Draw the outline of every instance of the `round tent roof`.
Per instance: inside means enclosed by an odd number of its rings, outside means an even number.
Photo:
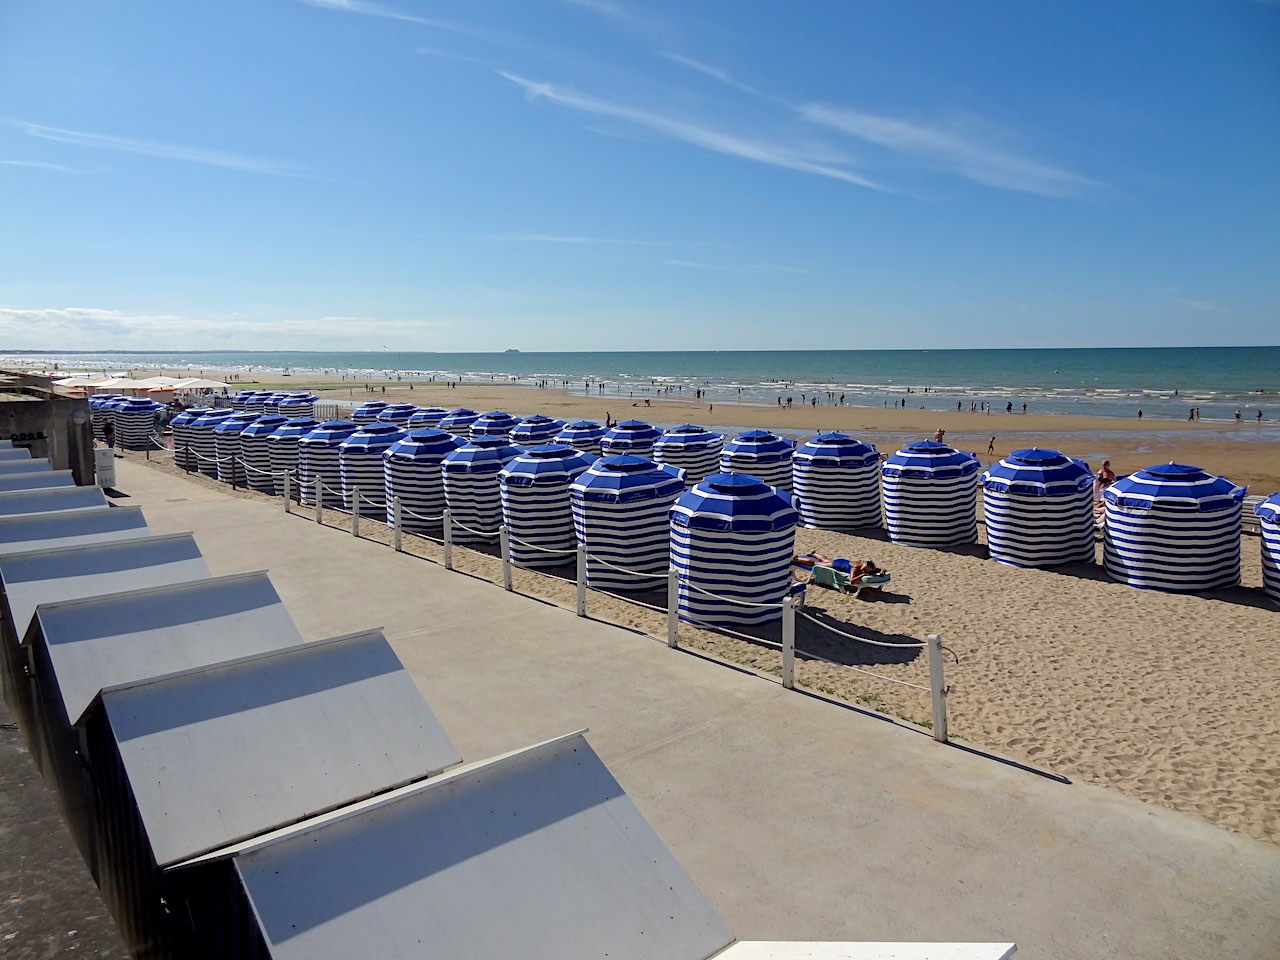
[[[480,416],[476,411],[465,408],[455,408],[444,415],[439,422],[440,427],[446,429],[457,427],[468,426]]]
[[[1054,449],[1031,448],[1014,451],[983,473],[980,481],[984,489],[993,492],[1038,497],[1070,495],[1091,487],[1093,483],[1093,476],[1089,466],[1085,461],[1073,459]]]
[[[213,428],[216,424],[233,415],[237,411],[227,408],[217,408],[209,410],[204,414],[192,421],[191,426],[203,429],[208,428]]]
[[[578,420],[567,423],[558,434],[558,439],[600,439],[606,434],[606,428],[596,422],[587,420]]]
[[[235,412],[230,416],[224,418],[213,428],[215,433],[240,433],[249,425],[259,419],[261,414],[249,411]]]
[[[665,496],[671,496],[684,490],[683,472],[674,467],[658,464],[646,458],[627,454],[597,459],[570,488],[584,499],[618,503],[654,499]]]
[[[735,456],[753,456],[765,461],[784,459],[794,454],[795,446],[791,440],[774,434],[768,431],[756,429],[743,432],[725,444],[724,454]]]
[[[337,447],[360,427],[352,421],[342,420],[330,420],[322,423],[300,438],[299,443],[306,446]]]
[[[115,402],[115,407],[118,411],[125,412],[148,412],[160,409],[163,409],[163,405],[151,400],[142,398],[123,398]]]
[[[411,429],[383,453],[384,460],[439,459],[466,443],[463,439],[446,431],[434,428],[425,427],[417,429]]]
[[[320,425],[319,421],[311,417],[301,417],[288,420],[274,431],[271,436],[277,439],[299,438],[309,433]]]
[[[597,458],[593,455],[578,450],[569,445],[553,443],[529,447],[521,454],[506,465],[502,472],[503,477],[508,483],[520,486],[530,486],[576,476],[588,468]]]
[[[1280,492],[1272,495],[1262,502],[1255,505],[1254,511],[1257,517],[1264,522],[1273,523],[1280,523]]]
[[[731,474],[721,473],[707,477],[681,496],[672,507],[671,523],[692,529],[764,532],[785,530],[797,526],[799,516],[790,499],[775,488],[748,474]]]
[[[723,435],[714,432],[700,425],[685,423],[669,429],[661,435],[655,446],[659,447],[674,446],[691,448],[716,446],[724,441]]]
[[[520,421],[511,431],[511,438],[514,442],[527,444],[544,443],[551,440],[564,426],[564,422],[541,414],[535,414]]]
[[[874,445],[853,438],[841,432],[830,432],[818,434],[799,446],[795,452],[795,459],[818,463],[845,466],[865,466],[878,462],[878,452]]]
[[[519,450],[504,437],[498,436],[482,436],[471,440],[446,455],[441,465],[444,470],[452,472],[475,473],[498,473],[507,462],[519,454]]]
[[[405,431],[395,423],[379,421],[362,425],[342,443],[341,448],[345,451],[361,451],[376,450],[390,446],[405,435]]]
[[[661,431],[644,421],[638,420],[628,420],[617,423],[604,434],[604,439],[613,444],[651,445],[661,437]]]
[[[192,423],[199,418],[209,412],[209,408],[201,407],[191,407],[180,412],[172,418],[169,425],[181,427]]]
[[[434,406],[424,408],[420,408],[409,417],[409,424],[410,428],[436,426],[448,412],[445,408]]]
[[[1170,463],[1146,468],[1118,480],[1103,491],[1103,497],[1109,504],[1126,509],[1166,509],[1192,511],[1205,513],[1227,510],[1241,503],[1246,493],[1246,488],[1236,485],[1227,478],[1211,475],[1198,466]]]
[[[245,426],[241,436],[256,437],[265,437],[272,434],[287,423],[287,418],[283,416],[274,414],[268,414],[259,417],[253,422]]]
[[[472,430],[477,432],[481,435],[489,435],[508,434],[518,423],[517,418],[505,411],[496,410],[483,413],[471,424]]]
[[[959,451],[945,444],[927,440],[909,445],[889,456],[882,467],[883,475],[890,477],[901,477],[945,479],[970,476],[977,473],[981,466],[976,454]]]

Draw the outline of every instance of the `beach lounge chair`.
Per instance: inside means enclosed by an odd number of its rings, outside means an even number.
[[[827,587],[842,593],[847,592],[849,581],[849,574],[836,569],[830,566],[815,564],[812,568],[809,582],[813,585]]]
[[[885,585],[890,583],[892,579],[891,574],[887,573],[865,575],[852,584],[854,598],[858,599],[865,590],[874,595],[878,595]]]

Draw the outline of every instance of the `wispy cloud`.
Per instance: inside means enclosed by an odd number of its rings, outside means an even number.
[[[658,54],[663,58],[721,82],[723,84],[739,91],[754,95],[759,95],[759,91],[754,87],[736,80],[725,71],[688,57],[679,54],[668,52]]]
[[[523,89],[530,102],[543,101],[588,114],[620,120],[662,136],[716,153],[825,177],[868,188],[881,189],[879,185],[845,168],[828,161],[818,161],[787,147],[723,132],[701,124],[672,117],[587,95],[546,83],[532,81],[504,71],[498,71],[500,76]]]
[[[0,160],[0,166],[6,166],[44,170],[68,173],[73,173],[80,172],[73,168],[51,162],[41,161]]]
[[[1078,195],[1098,186],[1097,182],[1068,170],[1021,156],[1000,145],[1001,135],[988,126],[973,121],[931,126],[900,119],[820,104],[810,104],[799,108],[800,115],[810,121],[944,169],[971,180],[1003,189],[1057,197]]]
[[[279,162],[220,150],[179,145],[47,126],[19,121],[18,125],[30,135],[43,139],[77,146],[142,155],[162,159],[189,162],[249,173],[276,176],[301,176],[301,172],[293,166]]]
[[[413,15],[400,12],[382,5],[361,0],[300,0],[307,5],[319,8],[414,23],[433,25],[433,21]]]

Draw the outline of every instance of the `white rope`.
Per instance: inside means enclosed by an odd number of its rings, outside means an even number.
[[[536,544],[531,543],[508,532],[509,541],[521,544],[521,545],[537,551],[550,554],[565,555],[571,555],[576,554],[576,547],[572,549],[555,549],[543,547]]]
[[[467,526],[457,519],[453,519],[452,524],[457,527],[474,535],[482,537],[495,537],[499,535],[500,530],[487,531],[477,530]]]
[[[588,559],[594,561],[607,568],[633,576],[648,579],[665,578],[665,571],[656,573],[642,573],[615,565],[608,562],[593,554],[588,554]]]
[[[897,649],[924,649],[928,643],[917,642],[913,643],[894,643],[872,640],[868,638],[856,636],[837,629],[801,611],[797,611],[798,615],[833,633],[854,641],[875,646]]]
[[[712,593],[696,586],[681,576],[681,583],[689,589],[693,591],[728,603],[750,608],[758,608],[781,609],[781,603],[761,603],[742,601]]]
[[[401,504],[401,511],[402,515],[429,522],[442,521],[444,515],[434,516],[429,516],[420,514],[406,507]]]

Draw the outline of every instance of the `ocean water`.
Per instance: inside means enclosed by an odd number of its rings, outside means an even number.
[[[138,367],[238,371],[248,379],[286,371],[297,376],[320,372],[345,374],[357,380],[390,377],[532,384],[546,380],[574,391],[637,399],[659,395],[692,398],[700,388],[710,402],[776,404],[778,398],[836,404],[843,393],[845,405],[881,407],[906,402],[906,407],[948,411],[988,402],[998,414],[1010,403],[1031,413],[1135,418],[1140,408],[1147,417],[1186,419],[1192,407],[1199,408],[1201,420],[1232,420],[1237,409],[1250,422],[1261,409],[1265,421],[1280,418],[1280,346],[1265,347],[1017,349],[851,351],[725,351],[436,353],[375,351],[357,352],[144,352],[10,353],[0,362],[27,368],[119,372]]]

